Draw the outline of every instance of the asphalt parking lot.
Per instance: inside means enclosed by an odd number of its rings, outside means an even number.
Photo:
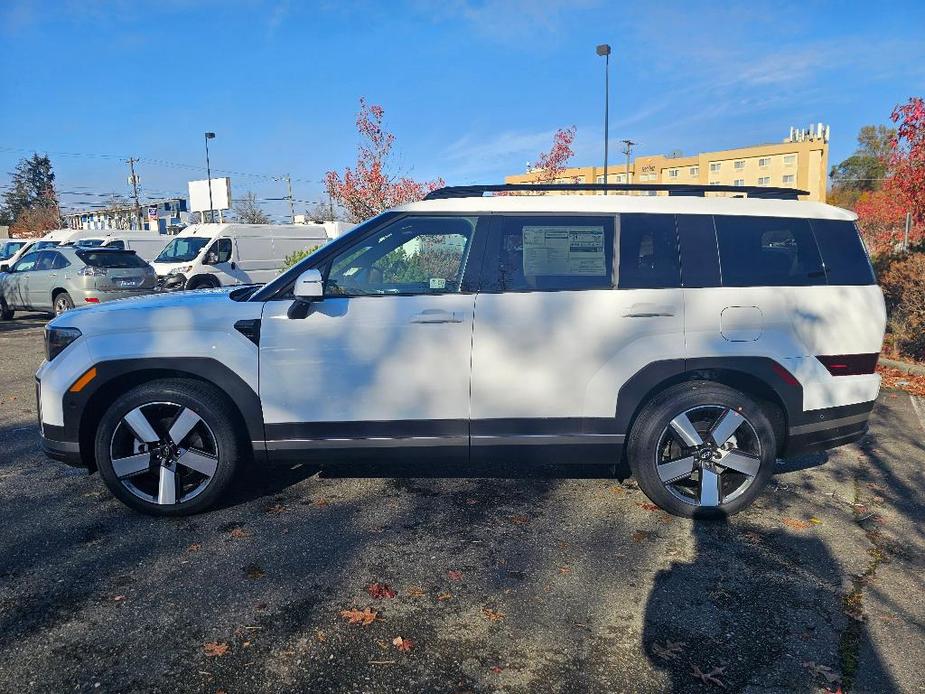
[[[99,478],[45,459],[38,448],[33,374],[41,358],[43,317],[25,316],[0,327],[0,692],[124,691],[173,692],[389,691],[632,692],[691,691],[924,691],[925,639],[925,403],[896,390],[882,393],[869,434],[860,444],[782,464],[772,484],[753,507],[724,523],[695,523],[668,516],[652,507],[632,482],[609,479],[607,468],[445,469],[438,466],[298,467],[253,471],[240,481],[230,502],[212,513],[184,519],[153,519],[133,513],[110,497]]]

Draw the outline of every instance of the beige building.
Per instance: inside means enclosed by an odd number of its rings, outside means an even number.
[[[807,200],[825,201],[828,164],[829,127],[818,124],[806,130],[791,129],[790,136],[781,143],[759,145],[687,156],[656,155],[635,157],[628,169],[625,162],[614,162],[608,165],[608,183],[660,183],[791,187],[808,191],[810,195],[800,197]],[[522,174],[505,177],[505,183],[559,182],[564,183],[604,183],[603,166],[586,166],[567,168],[552,181],[546,181],[543,171],[534,169]]]

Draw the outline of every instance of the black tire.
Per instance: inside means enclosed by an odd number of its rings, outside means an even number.
[[[74,303],[70,295],[65,290],[55,295],[53,299],[53,306],[55,315],[60,315],[65,312],[74,308]]]
[[[761,492],[773,473],[776,459],[777,444],[773,427],[762,407],[753,399],[730,387],[709,381],[690,381],[668,388],[646,404],[633,425],[627,444],[628,462],[641,489],[652,502],[673,515],[691,518],[720,518],[735,514],[750,504]],[[715,425],[731,410],[730,427],[742,417],[748,426],[739,425],[728,439],[729,450],[716,446],[709,433],[710,421]],[[687,446],[671,423],[682,416],[698,430],[703,444]],[[716,474],[719,504],[700,505],[702,490],[711,474]],[[696,460],[691,475],[663,481],[662,476],[670,477],[668,464],[689,460]],[[725,466],[720,456],[734,454],[729,460],[742,467],[742,461],[758,468],[754,476]],[[741,438],[743,449],[739,449],[736,437]],[[671,450],[680,451],[674,455],[667,455]]]
[[[5,321],[9,321],[13,319],[14,315],[14,310],[10,308],[4,300],[0,298],[0,320]]]
[[[165,516],[181,516],[199,513],[216,503],[231,483],[239,466],[245,444],[239,438],[238,413],[223,393],[209,384],[187,379],[164,379],[143,384],[134,388],[113,402],[102,417],[95,436],[95,455],[100,475],[111,492],[121,501],[134,510],[150,515]],[[184,409],[188,409],[200,418],[205,429],[193,430],[188,434],[210,444],[197,446],[192,438],[182,439],[176,443],[176,451],[183,451],[182,441],[189,452],[197,448],[215,448],[207,453],[214,458],[214,470],[207,479],[199,479],[195,470],[185,467],[179,457],[173,462],[177,481],[174,486],[175,503],[163,503],[138,496],[145,490],[156,490],[162,473],[156,448],[168,442],[168,431]],[[146,408],[151,425],[163,443],[148,446],[136,455],[149,454],[150,460],[138,474],[120,479],[114,468],[111,452],[120,440],[133,439],[136,447],[141,443],[141,438],[125,435],[126,415],[142,407]],[[157,420],[158,408],[167,408],[168,404],[180,407],[174,419]],[[200,489],[187,500],[183,500],[184,489],[199,484],[187,494]]]
[[[217,280],[209,276],[199,276],[191,279],[188,283],[186,289],[191,290],[218,288],[220,285]]]

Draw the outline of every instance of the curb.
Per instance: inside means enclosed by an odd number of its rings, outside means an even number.
[[[920,375],[925,376],[925,365],[909,363],[882,357],[879,360],[879,364],[915,375]]]

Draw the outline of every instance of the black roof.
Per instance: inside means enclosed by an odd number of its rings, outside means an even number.
[[[787,200],[797,200],[799,195],[809,195],[808,191],[791,188],[760,186],[745,186],[723,185],[639,183],[622,184],[602,183],[583,184],[563,183],[525,184],[483,184],[460,186],[447,186],[433,191],[425,196],[425,200],[471,197],[481,197],[487,192],[572,192],[576,193],[602,191],[647,191],[666,192],[671,196],[695,196],[704,197],[706,192],[725,192],[734,193],[752,198]]]

